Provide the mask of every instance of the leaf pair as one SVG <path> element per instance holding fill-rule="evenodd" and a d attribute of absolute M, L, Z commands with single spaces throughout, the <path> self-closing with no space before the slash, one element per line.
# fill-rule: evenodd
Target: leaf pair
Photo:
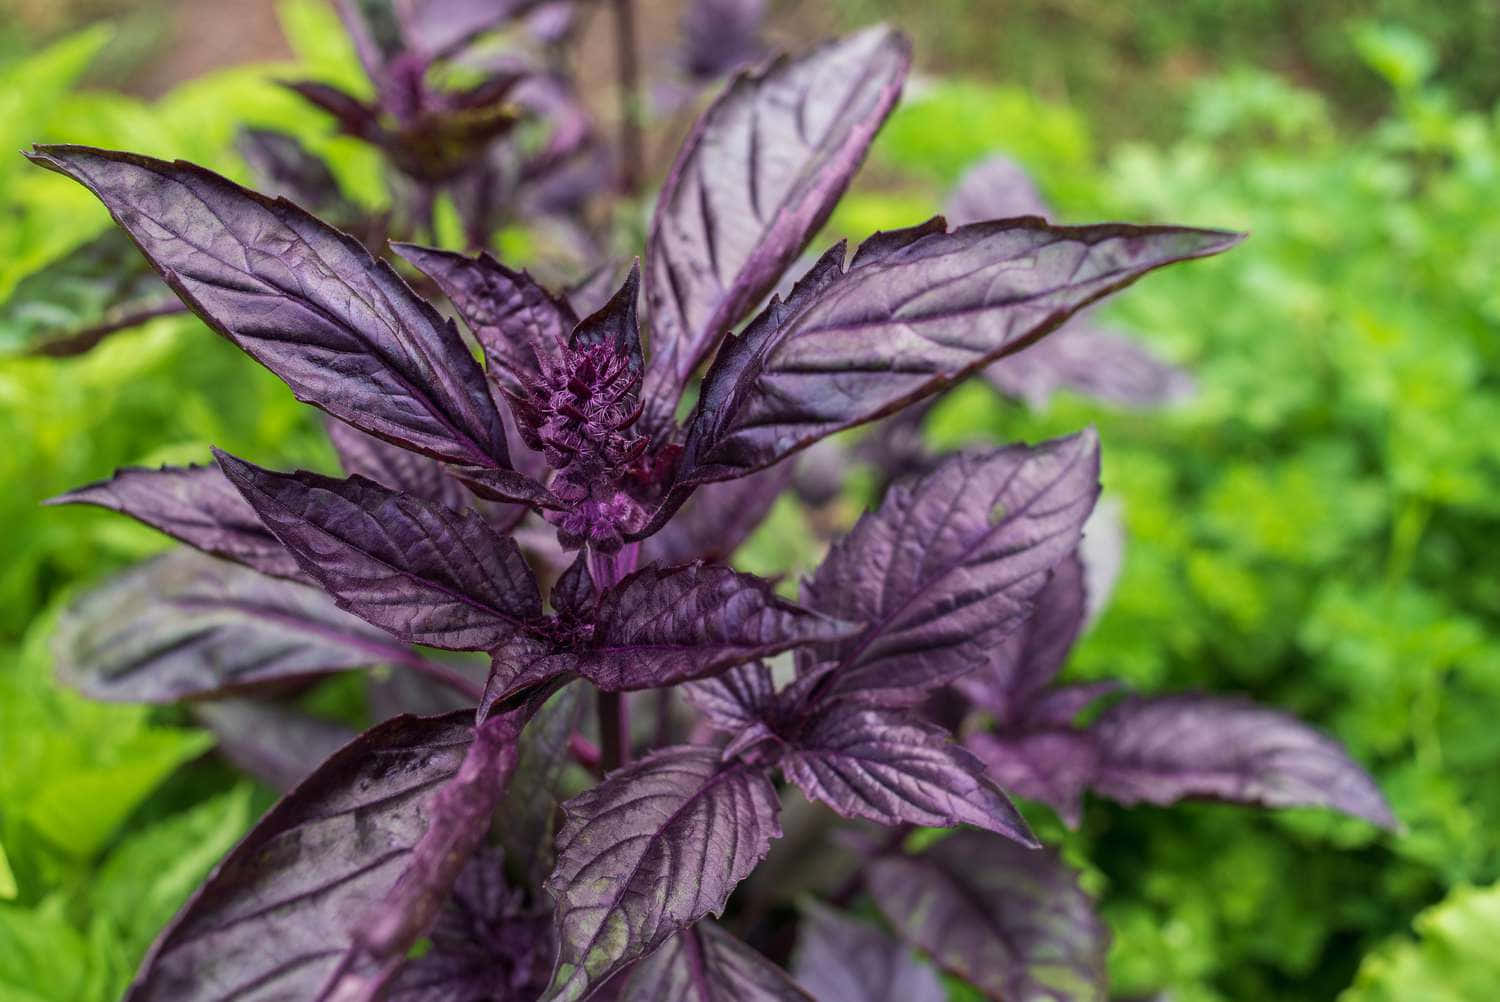
<path fill-rule="evenodd" d="M 1286 714 L 1237 698 L 1195 694 L 1127 698 L 1109 707 L 1085 728 L 1073 723 L 1081 712 L 1119 686 L 1109 682 L 1059 687 L 1053 682 L 1085 623 L 1084 573 L 1076 556 L 1059 563 L 1026 626 L 1000 645 L 982 669 L 956 682 L 956 686 L 975 706 L 994 717 L 995 729 L 972 732 L 965 744 L 985 762 L 993 779 L 1014 792 L 1050 804 L 1073 826 L 1081 819 L 1081 796 L 1087 789 L 1123 803 L 1169 804 L 1192 796 L 1276 807 L 1322 805 L 1390 829 L 1397 822 L 1374 783 L 1335 741 Z"/>

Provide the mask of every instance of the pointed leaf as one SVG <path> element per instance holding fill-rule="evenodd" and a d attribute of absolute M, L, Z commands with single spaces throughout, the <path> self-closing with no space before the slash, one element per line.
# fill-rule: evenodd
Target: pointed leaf
<path fill-rule="evenodd" d="M 178 311 L 177 299 L 140 258 L 127 237 L 113 227 L 21 279 L 0 306 L 0 357 L 27 352 L 56 356 L 75 355 L 89 350 L 111 333 L 132 327 L 152 318 Z"/>
<path fill-rule="evenodd" d="M 857 921 L 820 904 L 805 904 L 791 970 L 799 983 L 819 1002 L 946 1002 L 949 996 L 931 967 L 917 960 L 907 948 L 868 922 Z"/>
<path fill-rule="evenodd" d="M 1051 850 L 1032 850 L 984 833 L 963 831 L 941 840 L 917 856 L 889 856 L 876 860 L 867 871 L 867 885 L 881 910 L 906 941 L 928 952 L 940 966 L 966 980 L 997 1002 L 1106 1002 L 1105 958 L 1109 934 L 1071 872 Z"/>
<path fill-rule="evenodd" d="M 633 968 L 617 1002 L 815 1002 L 782 969 L 711 920 L 704 920 L 678 934 Z"/>
<path fill-rule="evenodd" d="M 276 577 L 307 579 L 293 556 L 262 523 L 257 514 L 215 465 L 181 467 L 119 469 L 111 479 L 84 486 L 49 500 L 48 504 L 88 504 L 123 513 L 200 550 Z"/>
<path fill-rule="evenodd" d="M 601 597 L 595 616 L 594 649 L 578 652 L 578 670 L 605 691 L 654 687 L 713 675 L 731 666 L 781 652 L 798 645 L 853 636 L 858 627 L 811 611 L 779 597 L 768 581 L 721 566 L 694 564 L 668 568 L 649 566 L 629 576 Z"/>
<path fill-rule="evenodd" d="M 1151 698 L 1132 697 L 1108 709 L 1089 730 L 1099 749 L 1100 766 L 1093 787 L 1098 793 L 1121 802 L 1167 804 L 1189 797 L 1204 797 L 1276 807 L 1325 806 L 1390 829 L 1398 823 L 1376 785 L 1336 741 L 1288 715 L 1238 699 L 1196 694 L 1181 694 Z"/>
<path fill-rule="evenodd" d="M 309 779 L 279 803 L 224 860 L 156 942 L 125 998 L 129 1002 L 221 1002 L 248 997 L 314 999 L 338 963 L 359 918 L 382 903 L 429 825 L 438 787 L 456 774 L 474 737 L 471 711 L 436 718 L 399 718 L 373 728 L 325 762 Z"/>
<path fill-rule="evenodd" d="M 595 599 L 594 582 L 588 566 L 588 551 L 580 551 L 572 562 L 558 579 L 551 592 L 550 599 L 553 608 L 562 616 L 573 619 L 581 619 L 588 611 Z"/>
<path fill-rule="evenodd" d="M 965 746 L 982 761 L 991 779 L 1002 788 L 1015 795 L 1039 801 L 1053 808 L 1070 828 L 1076 828 L 1082 819 L 1082 795 L 1098 776 L 1099 752 L 1091 735 L 1059 727 L 1013 734 L 978 732 L 965 738 Z"/>
<path fill-rule="evenodd" d="M 395 251 L 435 281 L 449 299 L 484 350 L 489 378 L 514 395 L 541 380 L 538 360 L 555 358 L 579 319 L 566 300 L 552 295 L 525 272 L 512 271 L 484 251 L 473 258 L 454 253 L 410 244 L 394 244 Z"/>
<path fill-rule="evenodd" d="M 526 905 L 524 891 L 508 885 L 500 853 L 482 851 L 471 858 L 431 933 L 429 950 L 405 965 L 389 990 L 389 1002 L 487 1002 L 537 998 L 545 988 L 555 947 L 550 913 Z"/>
<path fill-rule="evenodd" d="M 231 763 L 277 791 L 286 792 L 298 785 L 322 762 L 357 736 L 350 728 L 275 703 L 250 699 L 221 699 L 195 704 L 192 711 L 195 718 L 210 729 L 218 739 L 220 753 Z"/>
<path fill-rule="evenodd" d="M 840 661 L 829 690 L 887 702 L 915 702 L 925 690 L 948 682 L 981 663 L 1001 640 L 1024 623 L 1052 568 L 1077 546 L 1080 529 L 1098 493 L 1098 442 L 1090 430 L 1033 447 L 1019 446 L 950 457 L 928 476 L 892 487 L 878 511 L 864 515 L 847 537 L 837 543 L 804 589 L 804 603 L 831 616 L 871 624 L 858 638 L 820 649 L 818 659 Z"/>
<path fill-rule="evenodd" d="M 783 462 L 747 477 L 705 485 L 695 492 L 660 532 L 641 542 L 641 560 L 664 564 L 679 564 L 699 560 L 727 563 L 739 547 L 765 520 L 776 500 L 792 481 L 795 468 L 793 462 Z"/>
<path fill-rule="evenodd" d="M 284 379 L 298 397 L 367 432 L 446 461 L 478 468 L 505 468 L 508 461 L 503 427 L 479 368 L 452 323 L 447 323 L 383 262 L 373 259 L 361 245 L 287 202 L 266 198 L 194 165 L 76 146 L 40 147 L 31 157 L 38 164 L 76 179 L 97 195 L 183 301 L 210 325 Z"/>
<path fill-rule="evenodd" d="M 541 598 L 533 575 L 512 538 L 500 536 L 473 510 L 459 511 L 386 489 L 361 477 L 338 480 L 310 473 L 278 474 L 216 451 L 222 470 L 304 568 L 346 609 L 410 642 L 457 650 L 491 650 L 519 631 L 530 628 L 541 618 Z"/>
<path fill-rule="evenodd" d="M 716 730 L 732 734 L 738 733 L 769 719 L 775 708 L 777 694 L 770 668 L 762 661 L 757 660 L 731 669 L 717 676 L 690 683 L 683 687 L 682 692 L 691 704 L 704 714 L 707 723 Z"/>
<path fill-rule="evenodd" d="M 1037 594 L 1032 612 L 1020 626 L 996 644 L 987 662 L 979 669 L 958 679 L 954 685 L 978 706 L 992 713 L 1002 725 L 1020 720 L 1030 704 L 1056 676 L 1077 639 L 1084 620 L 1085 604 L 1083 568 L 1075 553 L 1067 555 L 1054 568 L 1044 587 Z"/>
<path fill-rule="evenodd" d="M 610 775 L 603 784 L 565 804 L 567 819 L 558 837 L 558 866 L 546 884 L 557 905 L 561 950 L 547 1002 L 582 1000 L 620 968 L 660 946 L 680 929 L 711 913 L 720 914 L 731 891 L 765 856 L 779 832 L 777 792 L 761 771 L 738 763 L 723 764 L 714 748 L 678 746 L 665 748 Z"/>
<path fill-rule="evenodd" d="M 886 415 L 950 386 L 1000 357 L 1017 351 L 1058 327 L 1069 315 L 1161 266 L 1221 252 L 1237 243 L 1240 235 L 1216 231 L 1109 224 L 1087 227 L 1052 227 L 1033 217 L 944 230 L 941 219 L 909 230 L 877 235 L 863 245 L 848 267 L 827 275 L 827 258 L 820 264 L 815 288 L 782 304 L 774 303 L 738 337 L 728 341 L 708 373 L 685 440 L 683 484 L 727 479 L 760 469 L 834 432 Z"/>
<path fill-rule="evenodd" d="M 823 46 L 796 60 L 779 59 L 760 71 L 738 76 L 692 129 L 663 187 L 648 239 L 646 289 L 653 326 L 652 361 L 647 397 L 665 405 L 648 417 L 647 431 L 655 433 L 666 427 L 682 385 L 724 334 L 771 290 L 824 222 L 859 166 L 877 130 L 893 108 L 910 63 L 910 43 L 889 28 L 875 27 Z"/>
<path fill-rule="evenodd" d="M 351 476 L 361 476 L 393 491 L 404 493 L 454 509 L 473 506 L 473 498 L 454 477 L 450 476 L 442 464 L 430 458 L 369 435 L 343 422 L 330 420 L 325 427 L 345 473 Z"/>
<path fill-rule="evenodd" d="M 892 712 L 866 708 L 846 702 L 834 702 L 794 735 L 787 736 L 789 748 L 781 762 L 783 773 L 811 799 L 825 803 L 843 817 L 867 819 L 888 826 L 907 824 L 937 827 L 971 824 L 1030 845 L 1037 845 L 1026 824 L 1003 794 L 986 779 L 982 762 L 949 741 L 947 734 L 935 726 L 903 719 Z"/>
<path fill-rule="evenodd" d="M 182 549 L 131 568 L 78 600 L 63 616 L 54 635 L 54 654 L 59 677 L 92 698 L 101 700 L 163 703 L 285 683 L 381 662 L 399 664 L 412 654 L 388 634 L 340 610 L 321 591 L 288 581 L 278 580 Z"/>

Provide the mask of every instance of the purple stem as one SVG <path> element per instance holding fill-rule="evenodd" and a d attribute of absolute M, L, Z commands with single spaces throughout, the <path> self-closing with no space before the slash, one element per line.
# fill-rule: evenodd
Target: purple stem
<path fill-rule="evenodd" d="M 632 197 L 639 193 L 643 172 L 641 105 L 635 19 L 632 0 L 613 0 L 619 97 L 621 117 L 620 126 L 621 162 L 619 180 L 620 191 L 627 197 Z"/>

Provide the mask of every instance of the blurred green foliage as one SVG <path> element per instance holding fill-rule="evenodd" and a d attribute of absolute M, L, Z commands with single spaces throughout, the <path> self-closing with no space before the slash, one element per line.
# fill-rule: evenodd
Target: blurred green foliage
<path fill-rule="evenodd" d="M 1167 413 L 1122 415 L 1073 397 L 1031 415 L 971 383 L 950 396 L 928 419 L 933 445 L 1052 436 L 1095 422 L 1102 431 L 1105 493 L 1123 499 L 1129 533 L 1125 570 L 1109 610 L 1073 659 L 1074 677 L 1120 675 L 1142 688 L 1239 690 L 1298 713 L 1337 734 L 1377 775 L 1408 830 L 1393 839 L 1310 811 L 1269 815 L 1208 805 L 1166 811 L 1093 805 L 1074 848 L 1092 864 L 1116 938 L 1111 971 L 1122 994 L 1167 988 L 1178 1002 L 1328 999 L 1350 982 L 1363 954 L 1454 885 L 1500 879 L 1500 730 L 1492 724 L 1500 704 L 1500 537 L 1500 290 L 1493 267 L 1500 258 L 1500 117 L 1459 108 L 1429 79 L 1438 59 L 1421 39 L 1390 27 L 1356 31 L 1358 51 L 1388 80 L 1389 113 L 1369 130 L 1343 130 L 1321 96 L 1272 76 L 1241 71 L 1194 84 L 1176 143 L 1119 145 L 1099 170 L 1080 116 L 1014 91 L 945 82 L 913 95 L 876 146 L 868 185 L 835 216 L 834 228 L 855 236 L 932 212 L 965 163 L 1001 150 L 1026 163 L 1065 221 L 1119 218 L 1247 228 L 1252 237 L 1231 255 L 1153 276 L 1120 299 L 1111 316 L 1193 370 L 1200 390 L 1188 405 Z"/>
<path fill-rule="evenodd" d="M 1416 999 L 1426 1002 L 1459 1002 L 1490 997 L 1500 980 L 1500 956 L 1493 947 L 1500 938 L 1500 884 L 1481 889 L 1460 885 L 1438 905 L 1418 915 L 1413 924 L 1420 941 L 1401 936 L 1370 954 L 1361 966 L 1354 986 L 1339 997 L 1341 1002 L 1405 1002 Z"/>
<path fill-rule="evenodd" d="M 326 466 L 331 458 L 315 418 L 280 382 L 191 318 L 176 316 L 116 335 L 88 354 L 68 359 L 0 355 L 0 484 L 0 743 L 0 1002 L 110 1002 L 119 997 L 151 939 L 212 866 L 270 802 L 270 797 L 210 758 L 211 736 L 190 726 L 181 711 L 92 703 L 54 685 L 46 644 L 55 611 L 77 587 L 164 546 L 161 536 L 102 511 L 42 508 L 42 500 L 122 466 L 208 460 L 210 442 L 280 465 Z M 196 80 L 155 104 L 75 86 L 110 40 L 108 29 L 94 28 L 0 65 L 0 150 L 17 151 L 35 142 L 81 142 L 203 162 L 248 180 L 230 144 L 240 124 L 273 125 L 294 133 L 331 161 L 350 196 L 377 207 L 384 188 L 374 155 L 353 141 L 331 137 L 321 116 L 269 82 L 290 67 L 245 66 Z M 24 279 L 112 226 L 100 206 L 82 189 L 7 152 L 0 160 L 0 305 Z M 330 9 L 316 0 L 295 0 L 282 9 L 300 61 L 331 78 L 362 79 Z M 25 331 L 0 328 L 0 351 L 17 348 Z M 68 305 L 87 312 L 90 290 L 79 284 Z"/>

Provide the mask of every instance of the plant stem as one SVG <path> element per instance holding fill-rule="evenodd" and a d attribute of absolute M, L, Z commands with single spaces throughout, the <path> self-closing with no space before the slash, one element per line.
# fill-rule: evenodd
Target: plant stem
<path fill-rule="evenodd" d="M 601 769 L 606 774 L 629 762 L 630 756 L 628 706 L 624 693 L 599 692 L 597 703 L 597 710 L 601 744 Z"/>
<path fill-rule="evenodd" d="M 634 6 L 632 0 L 613 0 L 620 114 L 620 162 L 619 189 L 627 198 L 639 194 L 643 170 L 642 115 Z"/>

